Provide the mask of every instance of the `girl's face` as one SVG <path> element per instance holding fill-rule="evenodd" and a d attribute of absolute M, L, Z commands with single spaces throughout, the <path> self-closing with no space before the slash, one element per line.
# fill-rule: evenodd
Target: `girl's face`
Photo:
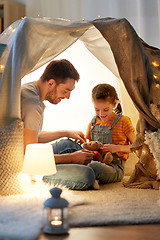
<path fill-rule="evenodd" d="M 116 104 L 116 99 L 115 102 L 113 104 L 111 103 L 107 100 L 104 100 L 101 99 L 97 100 L 93 100 L 94 107 L 95 109 L 96 115 L 100 117 L 100 119 L 104 122 L 108 120 L 112 115 L 113 113 L 113 109 L 115 108 Z"/>

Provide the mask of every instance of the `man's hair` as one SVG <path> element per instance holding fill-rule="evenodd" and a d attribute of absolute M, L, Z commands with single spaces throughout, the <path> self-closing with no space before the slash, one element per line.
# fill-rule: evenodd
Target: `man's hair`
<path fill-rule="evenodd" d="M 75 79 L 73 80 L 78 81 L 80 77 L 79 74 L 73 65 L 69 61 L 65 59 L 60 59 L 62 60 L 54 60 L 48 64 L 43 73 L 41 77 L 41 79 L 43 82 L 48 81 L 51 79 L 53 79 L 55 80 L 57 84 L 64 83 L 65 83 L 66 79 L 68 78 Z"/>

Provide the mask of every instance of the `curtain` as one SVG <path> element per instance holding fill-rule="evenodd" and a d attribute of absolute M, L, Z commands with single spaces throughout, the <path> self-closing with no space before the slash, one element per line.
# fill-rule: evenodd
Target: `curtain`
<path fill-rule="evenodd" d="M 125 18 L 132 24 L 138 35 L 150 45 L 160 48 L 160 0 L 124 0 L 62 0 L 27 0 L 28 1 L 20 0 L 26 4 L 26 13 L 28 17 L 37 17 L 62 18 L 68 19 L 72 21 L 80 21 L 83 19 L 87 20 L 91 20 L 95 19 L 99 17 L 103 18 L 104 17 Z"/>

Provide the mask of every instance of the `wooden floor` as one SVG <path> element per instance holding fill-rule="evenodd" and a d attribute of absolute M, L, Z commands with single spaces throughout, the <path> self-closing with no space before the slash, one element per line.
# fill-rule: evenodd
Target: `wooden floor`
<path fill-rule="evenodd" d="M 96 227 L 76 228 L 71 228 L 68 235 L 54 236 L 47 235 L 43 234 L 42 233 L 38 240 L 52 240 L 50 239 L 57 240 L 160 240 L 160 224 L 150 224 L 146 225 L 137 225 L 117 226 L 110 226 Z"/>

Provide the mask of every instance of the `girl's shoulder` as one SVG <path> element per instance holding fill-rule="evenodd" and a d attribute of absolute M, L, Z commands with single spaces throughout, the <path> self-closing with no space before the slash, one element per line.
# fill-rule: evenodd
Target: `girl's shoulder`
<path fill-rule="evenodd" d="M 123 121 L 129 121 L 130 120 L 131 121 L 130 117 L 126 116 L 127 115 L 122 115 L 120 119 Z"/>
<path fill-rule="evenodd" d="M 129 125 L 127 124 L 132 125 L 132 123 L 131 118 L 125 115 L 122 115 L 120 119 L 119 120 L 120 122 L 126 125 L 126 124 Z"/>
<path fill-rule="evenodd" d="M 121 119 L 118 121 L 121 121 L 124 131 L 130 132 L 133 131 L 134 133 L 135 129 L 134 128 L 131 120 L 130 117 L 123 115 L 122 115 Z"/>

